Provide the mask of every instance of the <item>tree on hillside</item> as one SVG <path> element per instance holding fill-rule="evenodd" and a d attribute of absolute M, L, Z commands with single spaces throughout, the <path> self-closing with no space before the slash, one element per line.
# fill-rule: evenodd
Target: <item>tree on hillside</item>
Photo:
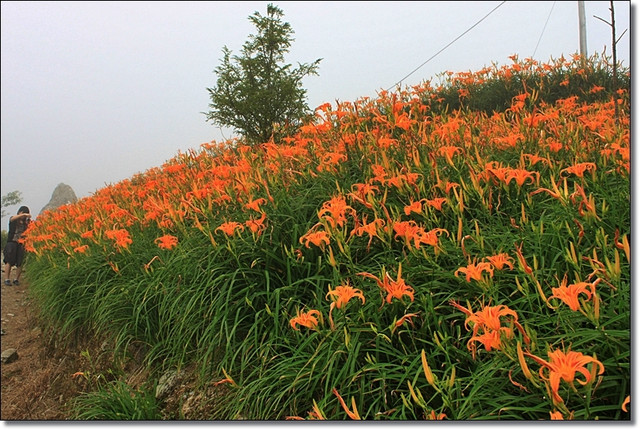
<path fill-rule="evenodd" d="M 1 211 L 1 217 L 3 218 L 6 216 L 10 215 L 10 213 L 4 209 L 18 204 L 22 202 L 22 196 L 20 191 L 15 190 L 1 197 L 1 203 L 0 201 Z M 3 250 L 8 240 L 8 231 L 2 228 L 1 233 L 1 238 L 0 245 Z"/>
<path fill-rule="evenodd" d="M 243 46 L 240 57 L 233 54 L 225 45 L 223 49 L 222 64 L 215 69 L 218 79 L 215 88 L 207 88 L 211 98 L 210 111 L 205 113 L 207 120 L 219 126 L 231 127 L 246 139 L 248 144 L 257 144 L 269 141 L 272 137 L 277 140 L 282 133 L 294 131 L 311 112 L 306 102 L 306 91 L 301 85 L 303 78 L 308 75 L 316 75 L 320 58 L 310 64 L 301 64 L 295 69 L 289 64 L 284 64 L 284 54 L 288 52 L 293 40 L 292 36 L 294 32 L 290 24 L 281 20 L 283 11 L 270 3 L 267 7 L 267 15 L 263 16 L 256 11 L 249 19 L 257 29 L 257 35 L 251 35 Z"/>
<path fill-rule="evenodd" d="M 5 208 L 16 205 L 22 202 L 22 196 L 20 191 L 16 190 L 1 197 L 1 216 L 4 217 L 10 214 L 5 210 Z"/>

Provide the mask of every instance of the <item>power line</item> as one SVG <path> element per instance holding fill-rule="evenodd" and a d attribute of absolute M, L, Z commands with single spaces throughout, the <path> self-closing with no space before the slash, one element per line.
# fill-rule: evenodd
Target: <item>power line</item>
<path fill-rule="evenodd" d="M 441 53 L 458 40 L 471 30 L 478 25 L 494 12 L 507 1 L 503 1 L 497 6 L 472 26 L 465 31 L 448 44 L 435 54 L 400 80 L 395 84 L 386 90 L 388 91 L 397 86 L 404 80 L 410 76 L 434 58 Z"/>
<path fill-rule="evenodd" d="M 534 58 L 543 35 L 545 31 L 550 18 L 553 10 L 555 6 L 556 2 L 555 0 L 554 3 L 553 3 L 550 11 L 546 21 L 543 28 L 542 33 L 541 33 L 535 48 L 532 58 Z"/>

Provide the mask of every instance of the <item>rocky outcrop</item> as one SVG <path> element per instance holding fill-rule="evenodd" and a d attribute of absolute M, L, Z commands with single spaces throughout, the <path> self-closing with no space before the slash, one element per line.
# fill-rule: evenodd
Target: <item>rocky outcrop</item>
<path fill-rule="evenodd" d="M 77 197 L 74 191 L 70 186 L 60 182 L 54 190 L 51 198 L 49 202 L 41 209 L 40 214 L 48 210 L 53 210 L 59 207 L 70 203 L 74 203 L 78 201 Z"/>
<path fill-rule="evenodd" d="M 161 400 L 167 396 L 173 389 L 184 375 L 184 371 L 179 371 L 175 369 L 172 369 L 163 374 L 159 381 L 157 386 L 155 395 L 156 399 Z"/>
<path fill-rule="evenodd" d="M 18 355 L 16 349 L 12 348 L 10 348 L 2 352 L 1 356 L 1 360 L 2 364 L 8 364 L 18 359 Z"/>

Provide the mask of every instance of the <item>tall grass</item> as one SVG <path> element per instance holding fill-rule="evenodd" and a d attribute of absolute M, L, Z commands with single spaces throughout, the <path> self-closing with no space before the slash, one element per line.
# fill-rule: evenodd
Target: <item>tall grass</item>
<path fill-rule="evenodd" d="M 133 178 L 103 188 L 90 197 L 37 218 L 27 234 L 30 285 L 45 318 L 64 338 L 90 335 L 111 340 L 123 356 L 131 345 L 144 345 L 146 365 L 157 375 L 167 368 L 196 364 L 200 381 L 227 383 L 232 393 L 213 417 L 273 420 L 305 418 L 391 420 L 447 419 L 452 420 L 630 419 L 623 402 L 630 392 L 630 227 L 629 87 L 612 92 L 605 58 L 591 58 L 587 66 L 576 58 L 541 64 L 515 59 L 511 66 L 461 75 L 437 89 L 426 84 L 365 99 L 317 107 L 315 121 L 281 142 L 249 147 L 235 141 L 205 144 Z M 624 116 L 613 117 L 616 102 Z"/>
<path fill-rule="evenodd" d="M 75 413 L 72 419 L 81 420 L 120 421 L 124 420 L 147 421 L 160 419 L 159 408 L 153 390 L 144 388 L 140 391 L 131 389 L 128 385 L 121 381 L 115 381 L 111 383 L 100 386 L 96 391 L 83 394 L 73 400 Z"/>

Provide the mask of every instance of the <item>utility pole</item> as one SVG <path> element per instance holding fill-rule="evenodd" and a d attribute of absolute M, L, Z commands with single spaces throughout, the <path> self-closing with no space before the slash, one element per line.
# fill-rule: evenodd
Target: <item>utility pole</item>
<path fill-rule="evenodd" d="M 585 10 L 584 1 L 578 1 L 579 28 L 580 48 L 580 53 L 584 60 L 587 58 L 587 54 L 586 31 L 586 27 Z"/>

